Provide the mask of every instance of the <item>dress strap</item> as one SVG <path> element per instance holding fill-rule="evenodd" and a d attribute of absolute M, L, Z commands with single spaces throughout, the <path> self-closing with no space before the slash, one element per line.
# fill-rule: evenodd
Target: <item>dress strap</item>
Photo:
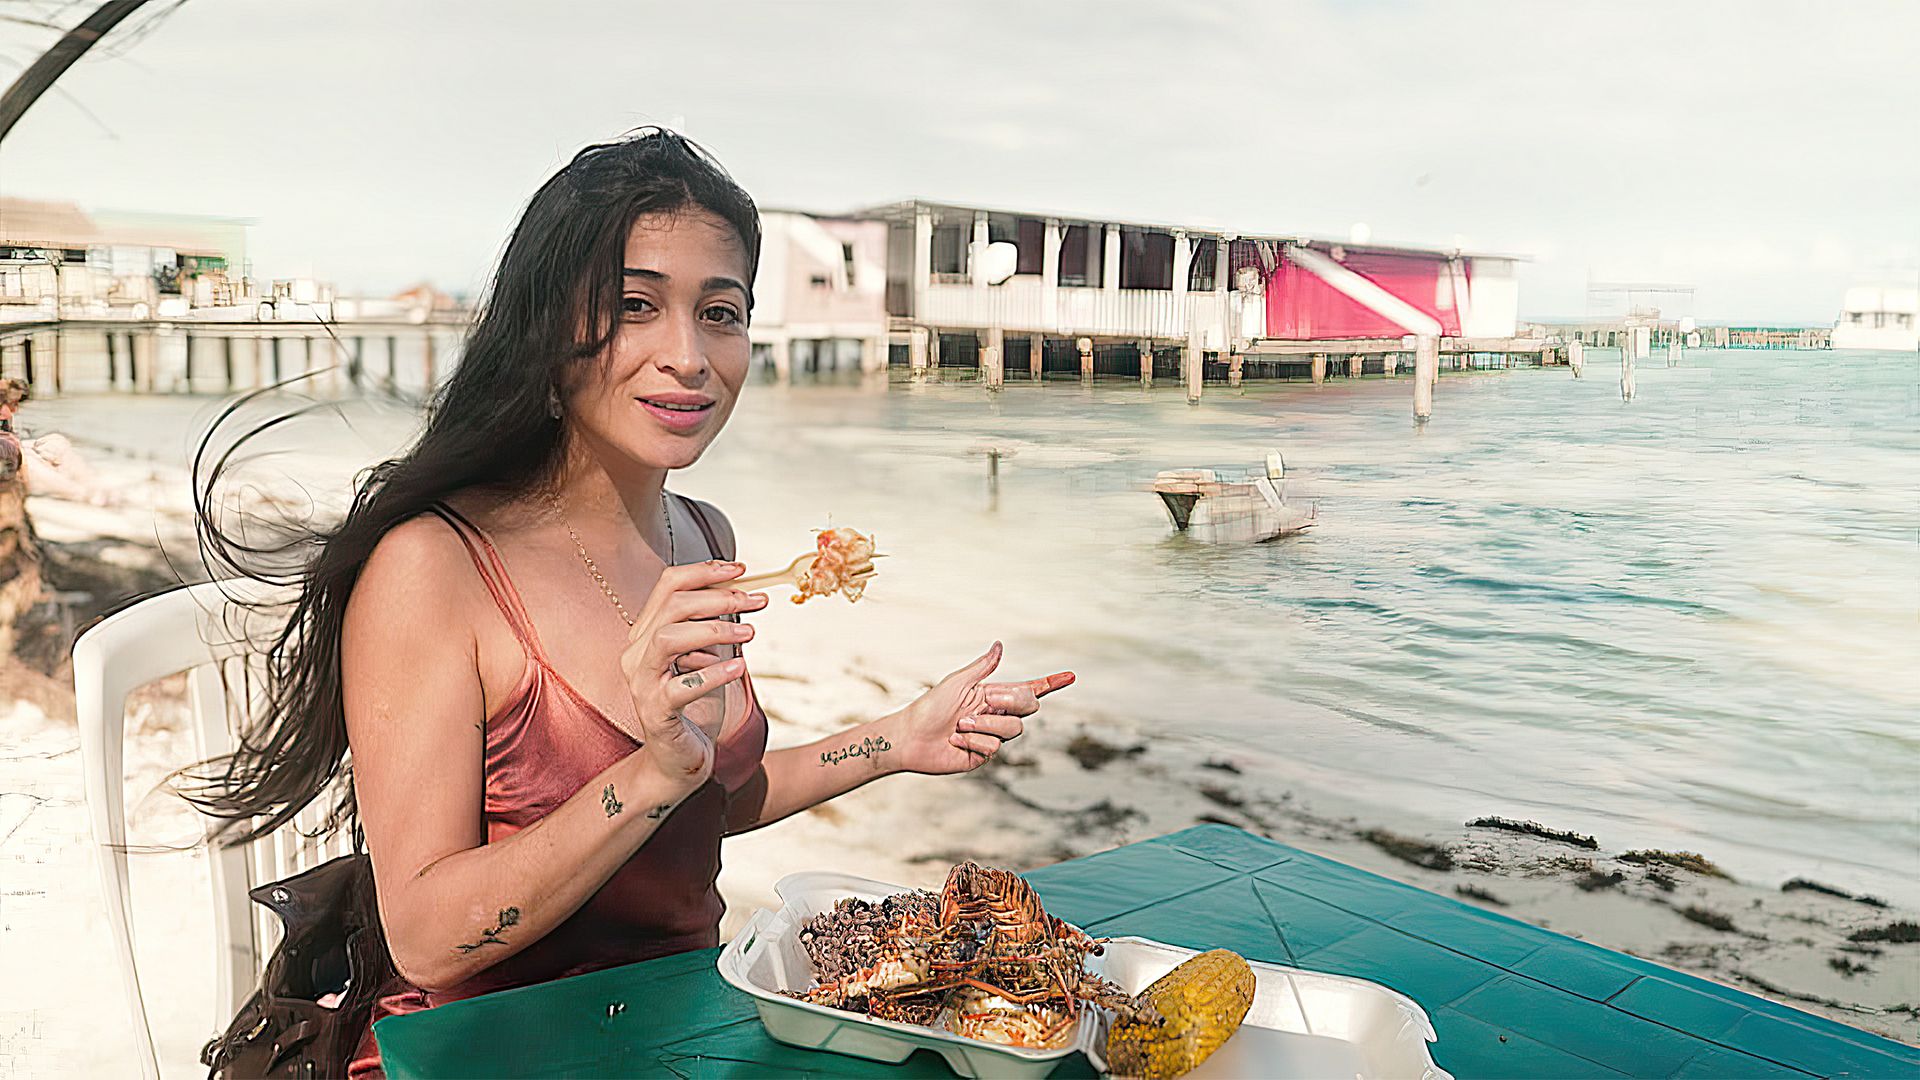
<path fill-rule="evenodd" d="M 716 533 L 707 514 L 699 502 L 676 494 L 675 497 L 684 503 L 704 537 L 711 557 L 717 559 L 730 559 L 733 555 L 722 552 Z"/>
<path fill-rule="evenodd" d="M 497 551 L 480 528 L 445 502 L 435 502 L 427 508 L 448 524 L 459 535 L 496 605 L 503 615 L 516 638 L 535 660 L 545 663 L 545 655 L 531 620 Z"/>

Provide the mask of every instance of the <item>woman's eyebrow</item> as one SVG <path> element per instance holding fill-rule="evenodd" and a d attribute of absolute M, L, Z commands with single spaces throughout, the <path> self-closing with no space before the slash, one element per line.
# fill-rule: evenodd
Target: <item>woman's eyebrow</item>
<path fill-rule="evenodd" d="M 751 292 L 744 283 L 735 278 L 724 276 L 708 277 L 702 284 L 702 290 L 708 292 L 733 289 L 750 296 Z M 623 276 L 644 278 L 651 281 L 664 282 L 670 281 L 670 276 L 659 271 L 643 268 L 623 267 Z"/>

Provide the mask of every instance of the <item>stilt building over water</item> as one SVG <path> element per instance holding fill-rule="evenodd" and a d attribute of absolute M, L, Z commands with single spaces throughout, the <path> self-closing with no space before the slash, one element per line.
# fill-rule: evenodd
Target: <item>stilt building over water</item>
<path fill-rule="evenodd" d="M 913 200 L 871 209 L 865 214 L 888 224 L 886 307 L 892 363 L 930 372 L 972 369 L 989 385 L 1059 376 L 1086 379 L 1106 375 L 1182 382 L 1194 399 L 1205 382 L 1237 383 L 1248 376 L 1393 374 L 1411 366 L 1424 338 L 1434 354 L 1524 356 L 1537 363 L 1553 351 L 1547 341 L 1517 337 L 1519 257 L 1236 232 L 1210 228 L 1090 219 Z"/>

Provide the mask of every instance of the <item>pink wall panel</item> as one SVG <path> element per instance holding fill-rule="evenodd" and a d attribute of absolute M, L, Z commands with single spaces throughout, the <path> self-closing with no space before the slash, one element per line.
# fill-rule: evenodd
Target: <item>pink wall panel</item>
<path fill-rule="evenodd" d="M 1353 300 L 1283 256 L 1266 284 L 1267 336 L 1276 338 L 1301 340 L 1401 336 L 1406 330 Z M 1431 255 L 1357 252 L 1348 254 L 1342 264 L 1440 322 L 1446 335 L 1460 334 L 1458 306 L 1451 301 L 1451 288 L 1443 294 L 1440 278 L 1448 272 L 1448 262 L 1443 256 Z M 1440 302 L 1443 295 L 1448 301 L 1443 309 Z"/>

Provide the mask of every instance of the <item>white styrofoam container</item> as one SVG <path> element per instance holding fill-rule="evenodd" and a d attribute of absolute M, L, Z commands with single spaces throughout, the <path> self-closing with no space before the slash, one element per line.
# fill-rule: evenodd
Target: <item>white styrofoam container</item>
<path fill-rule="evenodd" d="M 846 896 L 876 901 L 906 888 L 838 873 L 803 873 L 785 876 L 774 888 L 783 906 L 777 911 L 759 910 L 721 953 L 717 966 L 723 979 L 754 998 L 761 1019 L 772 1038 L 793 1045 L 890 1062 L 902 1061 L 919 1048 L 933 1049 L 962 1077 L 1045 1077 L 1066 1057 L 1081 1052 L 1104 1071 L 1105 1015 L 1089 1008 L 1068 1046 L 1050 1050 L 1019 1049 L 964 1038 L 939 1029 L 880 1020 L 787 997 L 780 991 L 803 990 L 812 984 L 813 968 L 797 938 L 804 924 Z M 1425 1011 L 1404 995 L 1365 980 L 1255 962 L 1256 998 L 1240 1030 L 1191 1077 L 1336 1077 L 1452 1080 L 1432 1060 L 1426 1045 L 1436 1037 Z M 1088 967 L 1134 994 L 1196 952 L 1145 939 L 1111 938 L 1102 956 L 1088 957 Z"/>

